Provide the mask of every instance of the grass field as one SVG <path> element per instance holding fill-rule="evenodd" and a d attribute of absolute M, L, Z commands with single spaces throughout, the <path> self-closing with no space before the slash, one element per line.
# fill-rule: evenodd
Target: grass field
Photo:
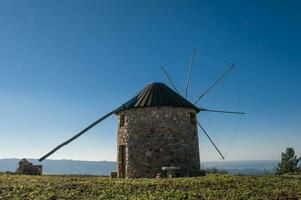
<path fill-rule="evenodd" d="M 80 176 L 31 176 L 4 174 L 0 174 L 0 199 L 18 199 L 22 200 L 31 199 L 51 200 L 62 199 L 247 199 L 301 199 L 301 179 L 273 176 L 242 176 L 220 175 L 209 175 L 204 177 L 192 178 L 162 179 L 132 179 L 128 180 L 120 179 L 112 179 L 104 177 Z"/>

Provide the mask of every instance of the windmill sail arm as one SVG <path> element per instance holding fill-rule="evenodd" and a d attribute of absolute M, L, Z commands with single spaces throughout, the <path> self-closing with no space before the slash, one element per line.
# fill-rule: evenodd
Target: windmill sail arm
<path fill-rule="evenodd" d="M 175 91 L 179 94 L 179 92 L 176 87 L 171 78 L 165 69 L 163 65 L 161 65 L 161 68 L 164 73 L 170 82 Z"/>
<path fill-rule="evenodd" d="M 191 75 L 192 65 L 194 60 L 196 49 L 194 48 L 192 52 L 192 54 L 189 65 L 188 74 L 186 83 L 185 94 L 185 98 L 187 98 L 189 85 Z"/>
<path fill-rule="evenodd" d="M 203 127 L 199 122 L 198 120 L 197 123 L 204 133 L 209 140 L 220 155 L 222 158 L 222 159 L 226 159 L 225 158 L 221 152 L 217 147 L 206 131 Z"/>
<path fill-rule="evenodd" d="M 216 110 L 202 108 L 201 107 L 201 111 L 210 112 L 220 113 L 231 114 L 241 114 L 242 115 L 247 113 L 244 112 L 230 111 Z"/>
<path fill-rule="evenodd" d="M 51 155 L 64 146 L 68 144 L 79 137 L 92 128 L 98 124 L 102 121 L 123 108 L 123 106 L 122 106 L 108 113 L 91 124 L 77 134 L 72 137 L 66 141 L 56 147 L 48 153 L 39 159 L 40 162 L 44 160 Z"/>
<path fill-rule="evenodd" d="M 195 104 L 203 97 L 212 89 L 225 77 L 228 73 L 232 71 L 235 66 L 236 65 L 233 65 L 223 73 L 210 87 L 203 93 L 202 93 L 194 103 Z"/>

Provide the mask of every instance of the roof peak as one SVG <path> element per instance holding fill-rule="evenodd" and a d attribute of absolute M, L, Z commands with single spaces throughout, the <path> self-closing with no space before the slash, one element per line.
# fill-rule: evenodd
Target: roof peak
<path fill-rule="evenodd" d="M 165 83 L 161 82 L 151 82 L 149 83 L 145 86 L 154 85 L 167 85 Z"/>

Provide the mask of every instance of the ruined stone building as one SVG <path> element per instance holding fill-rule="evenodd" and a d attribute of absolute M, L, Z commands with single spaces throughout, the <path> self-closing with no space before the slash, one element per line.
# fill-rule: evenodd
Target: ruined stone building
<path fill-rule="evenodd" d="M 16 173 L 18 173 L 28 175 L 42 175 L 42 165 L 33 165 L 32 163 L 25 159 L 23 159 L 19 161 L 17 171 L 16 169 Z"/>
<path fill-rule="evenodd" d="M 153 83 L 148 85 L 143 89 L 133 98 L 124 105 L 123 109 L 114 114 L 118 115 L 117 156 L 117 173 L 118 177 L 132 178 L 145 177 L 155 177 L 158 173 L 162 173 L 162 167 L 178 167 L 181 176 L 192 176 L 200 171 L 200 164 L 196 115 L 201 110 L 163 83 Z"/>

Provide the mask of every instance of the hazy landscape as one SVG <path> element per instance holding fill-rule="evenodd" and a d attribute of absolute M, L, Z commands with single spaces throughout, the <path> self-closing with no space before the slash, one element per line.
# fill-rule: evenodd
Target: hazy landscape
<path fill-rule="evenodd" d="M 112 161 L 87 161 L 65 160 L 44 160 L 43 163 L 43 169 L 45 174 L 71 174 L 94 175 L 110 175 L 111 172 L 116 171 L 116 163 Z M 212 168 L 223 169 L 227 171 L 231 174 L 259 175 L 269 173 L 274 173 L 276 168 L 279 161 L 275 160 L 264 160 L 260 161 L 206 161 L 201 163 L 202 168 Z M 17 169 L 19 159 L 0 159 L 0 171 L 4 172 L 9 171 L 13 172 Z M 28 159 L 31 163 L 37 164 L 39 163 L 37 159 Z"/>

